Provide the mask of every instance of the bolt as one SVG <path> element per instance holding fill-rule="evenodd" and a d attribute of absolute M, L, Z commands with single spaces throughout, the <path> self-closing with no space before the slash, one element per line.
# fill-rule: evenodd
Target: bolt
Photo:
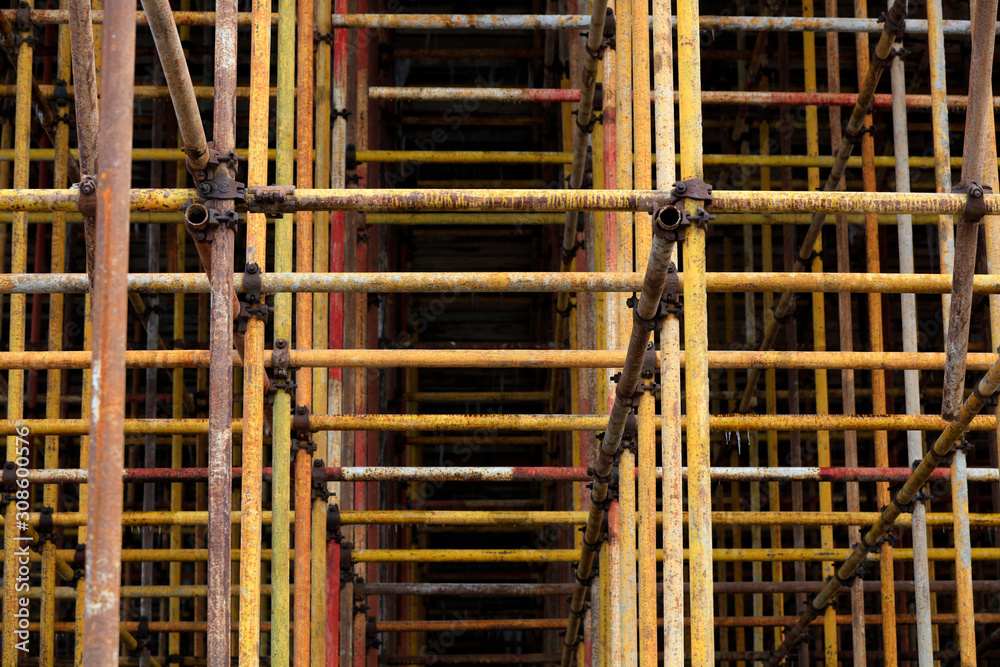
<path fill-rule="evenodd" d="M 80 188 L 81 193 L 85 195 L 89 195 L 94 194 L 96 189 L 95 185 L 92 180 L 86 180 L 81 183 Z"/>
<path fill-rule="evenodd" d="M 254 274 L 258 273 L 259 269 L 258 265 L 255 263 L 251 263 L 246 266 L 246 273 L 250 274 Z"/>
<path fill-rule="evenodd" d="M 983 195 L 983 191 L 981 187 L 977 184 L 972 184 L 969 190 L 969 195 L 974 198 L 981 198 Z"/>
<path fill-rule="evenodd" d="M 198 192 L 204 196 L 206 196 L 211 193 L 212 187 L 210 183 L 206 182 L 203 182 L 198 185 Z"/>
<path fill-rule="evenodd" d="M 206 239 L 206 233 L 204 232 L 196 232 L 195 235 L 195 240 L 200 242 L 204 242 Z"/>
<path fill-rule="evenodd" d="M 323 461 L 319 459 L 315 459 L 317 460 L 314 460 L 314 467 L 318 468 L 323 467 Z"/>
<path fill-rule="evenodd" d="M 284 349 L 287 345 L 287 341 L 284 339 L 277 339 L 279 340 L 275 341 L 275 347 Z"/>
<path fill-rule="evenodd" d="M 301 414 L 305 414 L 306 410 L 306 406 L 302 405 L 301 405 L 297 407 L 297 413 L 301 415 Z"/>
<path fill-rule="evenodd" d="M 687 191 L 687 187 L 686 183 L 682 182 L 676 182 L 674 189 L 677 194 L 683 194 Z"/>

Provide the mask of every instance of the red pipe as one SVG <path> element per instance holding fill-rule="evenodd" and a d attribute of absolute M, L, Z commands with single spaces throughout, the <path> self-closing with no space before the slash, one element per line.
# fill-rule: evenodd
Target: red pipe
<path fill-rule="evenodd" d="M 335 539 L 329 539 L 327 546 L 327 583 L 326 634 L 325 642 L 326 652 L 325 664 L 331 666 L 339 666 L 340 640 L 340 543 Z"/>

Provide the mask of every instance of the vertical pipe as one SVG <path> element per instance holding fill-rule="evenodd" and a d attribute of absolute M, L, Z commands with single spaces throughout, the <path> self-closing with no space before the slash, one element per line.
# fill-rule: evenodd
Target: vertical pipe
<path fill-rule="evenodd" d="M 940 193 L 950 193 L 952 189 L 952 179 L 950 159 L 950 136 L 946 95 L 946 66 L 942 24 L 943 20 L 941 0 L 929 0 L 926 5 L 928 26 L 928 48 L 930 75 L 933 150 L 935 159 L 935 190 Z M 938 230 L 939 273 L 950 274 L 954 272 L 954 232 L 952 216 L 938 216 Z M 943 333 L 947 337 L 951 303 L 951 294 L 942 294 Z M 932 614 L 936 611 L 937 599 L 933 593 L 930 597 L 930 610 Z M 932 548 L 932 531 L 927 531 L 926 548 Z M 932 646 L 937 647 L 937 627 L 932 629 Z M 933 569 L 928 573 L 933 576 Z"/>
<path fill-rule="evenodd" d="M 681 475 L 682 451 L 681 420 L 680 323 L 676 315 L 668 314 L 664 319 L 660 337 L 661 363 L 661 434 L 663 537 L 663 617 L 664 667 L 683 667 L 685 654 L 684 648 L 683 525 L 683 481 Z M 673 99 L 673 78 L 671 0 L 653 0 L 653 66 L 655 95 L 661 99 Z M 660 156 L 656 164 L 656 188 L 662 190 L 672 186 L 675 176 L 674 104 L 656 104 L 654 111 L 655 145 Z M 677 261 L 676 246 L 671 260 Z"/>
<path fill-rule="evenodd" d="M 89 432 L 92 449 L 88 471 L 90 502 L 88 509 L 89 542 L 86 554 L 86 595 L 84 665 L 96 667 L 117 664 L 119 644 L 119 607 L 122 530 L 121 526 L 122 498 L 121 470 L 124 457 L 124 416 L 128 249 L 128 236 L 119 230 L 129 215 L 134 81 L 135 35 L 134 6 L 119 0 L 108 0 L 105 12 L 101 98 L 106 101 L 100 123 L 100 170 L 97 181 L 97 265 L 102 269 L 93 294 L 94 354 L 92 365 L 92 397 Z M 19 61 L 30 67 L 30 47 L 22 44 Z"/>
<path fill-rule="evenodd" d="M 711 502 L 709 416 L 709 382 L 707 358 L 707 299 L 705 283 L 706 259 L 706 232 L 698 226 L 691 226 L 686 234 L 684 250 L 685 352 L 687 436 L 690 598 L 691 604 L 691 660 L 693 664 L 714 664 L 714 633 L 712 587 Z M 679 0 L 677 13 L 678 68 L 680 124 L 681 179 L 702 178 L 702 136 L 700 50 L 697 0 Z M 694 212 L 696 203 L 688 199 L 685 204 L 689 211 Z"/>
<path fill-rule="evenodd" d="M 57 608 L 55 593 L 56 576 L 55 544 L 52 540 L 42 543 L 42 598 L 40 616 L 41 637 L 39 654 L 41 665 L 51 667 L 55 660 L 55 638 L 54 625 Z M 60 116 L 56 132 L 53 184 L 54 188 L 65 188 L 68 183 L 69 133 L 68 117 Z M 50 244 L 52 251 L 51 272 L 55 274 L 64 272 L 66 267 L 66 213 L 55 212 L 53 216 Z M 49 302 L 48 350 L 59 351 L 63 346 L 64 308 L 65 295 L 51 294 Z M 49 370 L 46 377 L 46 419 L 57 419 L 61 416 L 62 374 L 61 370 Z M 58 29 L 57 79 L 69 80 L 71 71 L 69 29 L 61 25 Z M 44 442 L 44 468 L 54 468 L 59 466 L 59 437 L 46 435 Z M 56 510 L 59 497 L 58 486 L 46 485 L 43 491 L 42 505 Z"/>
<path fill-rule="evenodd" d="M 242 458 L 243 474 L 241 479 L 240 566 L 239 646 L 240 665 L 247 666 L 260 664 L 260 604 L 262 518 L 263 412 L 264 372 L 263 363 L 264 321 L 254 315 L 247 324 L 244 351 L 244 365 Z M 255 0 L 252 5 L 251 30 L 251 81 L 249 119 L 250 135 L 247 184 L 252 187 L 265 185 L 268 173 L 269 99 L 271 50 L 271 0 Z M 266 219 L 262 213 L 247 213 L 246 265 L 257 264 L 260 273 L 266 272 Z"/>
<path fill-rule="evenodd" d="M 326 665 L 326 589 L 325 582 L 327 574 L 327 500 L 322 494 L 312 500 L 311 542 L 312 554 L 311 572 L 313 585 L 311 593 L 312 621 L 310 629 L 311 658 L 314 666 L 319 667 Z M 322 461 L 318 459 L 314 463 L 322 465 Z"/>
<path fill-rule="evenodd" d="M 17 54 L 14 136 L 15 156 L 13 182 L 13 188 L 27 188 L 29 183 L 29 165 L 28 158 L 31 118 L 31 79 L 33 50 L 30 41 L 20 43 Z M 16 611 L 20 608 L 16 588 L 5 579 L 3 602 L 3 634 L 2 661 L 3 667 L 15 667 L 18 654 L 13 639 L 17 625 Z M 4 547 L 4 572 L 11 573 L 17 571 L 19 560 L 17 550 L 23 543 L 15 517 L 17 512 L 16 503 L 7 503 L 5 514 Z M 23 213 L 15 213 L 12 220 L 11 271 L 25 273 L 27 266 L 27 216 Z M 25 348 L 25 313 L 26 299 L 24 295 L 10 295 L 10 329 L 8 350 L 22 353 Z M 12 420 L 23 419 L 24 403 L 24 370 L 12 369 L 8 374 L 7 417 Z M 16 436 L 8 436 L 6 451 L 7 467 L 12 468 L 20 450 L 27 450 L 27 440 Z M 107 496 L 106 482 L 103 491 Z M 101 575 L 107 577 L 106 569 Z"/>
<path fill-rule="evenodd" d="M 291 435 L 290 418 L 292 395 L 283 388 L 278 388 L 274 397 L 272 439 L 272 548 L 277 557 L 272 559 L 272 585 L 271 602 L 272 614 L 271 663 L 276 667 L 287 667 L 290 663 L 290 560 L 287 556 L 290 552 L 291 523 L 290 519 L 291 487 Z M 295 19 L 294 0 L 281 0 L 278 7 L 277 52 L 276 158 L 275 173 L 277 185 L 291 185 L 293 181 L 295 114 Z M 293 214 L 287 213 L 275 222 L 274 243 L 275 272 L 290 272 L 293 267 Z M 274 339 L 290 342 L 292 338 L 292 295 L 287 292 L 274 295 Z"/>
<path fill-rule="evenodd" d="M 294 563 L 294 607 L 293 658 L 295 665 L 310 665 L 311 591 L 311 567 L 312 555 L 310 545 L 312 534 L 310 522 L 311 504 L 310 482 L 312 455 L 307 449 L 301 448 L 296 451 L 294 463 L 295 505 L 294 547 L 298 555 Z M 296 123 L 296 187 L 311 188 L 313 183 L 313 126 L 314 4 L 312 0 L 299 0 L 297 4 Z M 298 212 L 296 216 L 296 271 L 308 272 L 313 270 L 313 217 L 311 212 Z M 312 349 L 312 294 L 298 294 L 295 299 L 296 349 Z M 296 403 L 311 410 L 313 403 L 312 398 L 313 372 L 311 368 L 298 371 Z"/>
<path fill-rule="evenodd" d="M 313 667 L 326 665 L 327 651 L 325 646 L 327 605 L 325 585 L 327 567 L 326 498 L 320 497 L 313 500 L 311 581 L 316 583 L 311 588 L 311 642 L 310 654 Z M 329 187 L 331 176 L 331 41 L 322 38 L 316 42 L 315 61 L 315 104 L 314 135 L 315 155 L 315 182 L 324 187 Z M 314 213 L 313 248 L 313 271 L 326 272 L 330 270 L 331 232 L 333 213 Z M 313 346 L 317 349 L 329 349 L 329 336 L 330 294 L 313 294 Z M 328 390 L 330 382 L 329 369 L 316 367 L 313 371 L 313 405 L 326 410 L 329 402 Z M 329 36 L 331 29 L 331 0 L 315 0 L 315 23 L 319 36 Z M 320 455 L 331 465 L 339 465 L 339 455 L 335 464 L 329 456 L 329 439 L 339 438 L 339 434 L 321 432 L 314 435 Z M 316 516 L 322 517 L 317 524 Z"/>
<path fill-rule="evenodd" d="M 627 484 L 634 483 L 634 468 L 629 468 L 625 460 L 634 461 L 632 454 L 625 452 L 619 465 L 620 493 L 618 518 L 619 548 L 618 568 L 613 574 L 612 587 L 618 586 L 618 606 L 613 608 L 620 620 L 620 637 L 612 636 L 610 642 L 621 645 L 623 665 L 634 664 L 637 619 L 635 583 L 636 579 L 634 488 L 626 489 Z M 631 0 L 622 0 L 617 3 L 616 78 L 618 100 L 616 120 L 617 144 L 617 189 L 630 190 L 633 186 L 633 133 L 632 84 L 633 78 Z M 634 266 L 633 245 L 633 212 L 619 212 L 617 216 L 618 238 L 617 250 L 619 270 L 632 270 Z M 631 327 L 630 311 L 621 304 L 621 308 L 615 312 L 619 337 L 616 343 L 623 348 L 627 343 L 627 333 Z"/>
<path fill-rule="evenodd" d="M 813 312 L 813 350 L 826 351 L 826 327 L 825 294 L 812 294 Z M 817 93 L 815 33 L 803 32 L 805 88 L 806 93 Z M 837 663 L 837 638 L 836 611 L 831 607 L 824 612 L 824 658 L 826 666 L 835 667 Z M 806 106 L 807 155 L 813 157 L 819 156 L 818 111 L 817 106 Z M 815 409 L 818 414 L 829 414 L 826 369 L 820 369 L 815 372 Z M 830 441 L 829 432 L 820 430 L 817 434 L 817 463 L 822 467 L 831 465 Z M 819 504 L 821 512 L 831 512 L 833 508 L 831 484 L 820 482 L 819 487 Z M 828 549 L 834 548 L 832 526 L 821 526 L 821 548 Z M 819 168 L 809 168 L 807 173 L 809 191 L 819 190 Z M 802 0 L 802 15 L 807 18 L 814 15 L 813 0 Z M 810 263 L 812 272 L 823 273 L 823 264 L 821 256 L 816 256 Z M 823 578 L 834 575 L 834 563 L 826 560 L 822 565 Z M 812 252 L 822 253 L 822 236 L 816 239 Z"/>
<path fill-rule="evenodd" d="M 852 644 L 854 659 L 864 664 L 866 657 L 863 582 L 857 579 L 851 586 Z M 841 351 L 853 351 L 853 331 L 850 293 L 842 292 L 838 296 L 839 339 Z M 843 273 L 850 272 L 850 236 L 846 216 L 841 214 L 836 216 L 837 271 Z M 827 32 L 827 56 L 828 88 L 831 93 L 840 92 L 840 73 L 839 34 Z M 855 414 L 855 378 L 853 369 L 841 370 L 842 408 L 844 414 Z M 845 466 L 858 466 L 857 431 L 845 431 L 844 436 Z M 840 107 L 830 107 L 831 145 L 838 146 L 842 140 Z M 845 486 L 848 511 L 860 511 L 859 487 L 857 483 L 849 483 Z M 860 526 L 849 526 L 848 531 L 850 543 L 856 543 L 861 537 Z M 837 16 L 837 0 L 826 0 L 827 17 Z M 843 177 L 837 188 L 844 189 Z"/>
<path fill-rule="evenodd" d="M 761 232 L 761 248 L 762 270 L 766 272 L 773 270 L 773 246 L 771 225 L 763 225 Z M 776 381 L 776 370 L 768 369 L 765 373 L 765 406 L 768 414 L 777 414 Z M 777 431 L 767 431 L 767 464 L 772 467 L 779 465 L 778 444 Z M 761 123 L 759 130 L 759 142 L 761 155 L 770 154 L 770 126 L 766 121 Z M 776 481 L 768 484 L 768 506 L 770 511 L 780 511 L 780 501 L 779 486 Z M 770 547 L 775 549 L 781 546 L 781 526 L 772 526 L 770 530 Z M 774 615 L 782 614 L 784 610 L 784 595 L 777 593 L 772 596 L 772 607 Z M 765 191 L 770 190 L 771 184 L 770 168 L 764 167 L 761 171 L 761 189 Z M 771 570 L 771 581 L 782 581 L 782 563 L 773 563 Z M 764 293 L 762 300 L 763 309 L 765 313 L 771 308 L 774 299 L 770 293 Z M 780 644 L 782 630 L 775 627 L 774 638 L 774 645 Z"/>
<path fill-rule="evenodd" d="M 951 193 L 952 181 L 950 157 L 950 136 L 946 92 L 946 65 L 942 24 L 943 18 L 941 0 L 929 0 L 926 4 L 928 32 L 928 56 L 930 71 L 930 83 L 932 126 L 932 140 L 935 163 L 934 169 L 936 189 L 938 193 Z M 954 273 L 954 230 L 951 216 L 942 216 L 938 217 L 938 248 L 941 273 Z M 941 299 L 944 312 L 944 330 L 947 337 L 951 298 L 951 294 L 944 294 Z"/>
<path fill-rule="evenodd" d="M 184 416 L 184 369 L 177 368 L 172 371 L 172 418 L 179 419 Z M 178 343 L 184 340 L 185 332 L 184 326 L 185 294 L 175 294 L 174 299 L 173 324 L 173 338 L 176 348 Z M 173 262 L 175 270 L 182 269 L 186 262 L 186 240 L 187 232 L 183 226 L 178 225 L 174 231 L 176 248 Z M 175 468 L 183 468 L 183 436 L 174 434 L 171 438 L 171 466 Z M 184 484 L 174 482 L 170 487 L 170 511 L 180 511 L 182 507 Z M 169 581 L 171 586 L 178 586 L 181 582 L 181 563 L 171 562 L 169 568 Z M 169 602 L 169 620 L 173 622 L 180 621 L 181 610 L 179 598 L 171 598 Z M 180 655 L 180 633 L 170 633 L 168 640 L 168 655 Z M 170 549 L 181 549 L 181 526 L 173 526 L 170 530 Z M 184 173 L 183 167 L 180 168 L 182 178 Z"/>
<path fill-rule="evenodd" d="M 326 587 L 327 595 L 325 600 L 326 610 L 326 630 L 325 651 L 326 665 L 335 666 L 339 664 L 340 626 L 340 542 L 336 539 L 329 539 L 327 547 L 327 576 Z"/>
<path fill-rule="evenodd" d="M 632 530 L 638 530 L 638 590 L 630 583 L 630 592 L 636 594 L 636 609 L 639 636 L 638 657 L 626 658 L 626 664 L 650 665 L 657 662 L 658 642 L 656 622 L 657 615 L 656 564 L 656 526 L 653 518 L 656 513 L 655 445 L 655 400 L 651 392 L 647 390 L 640 399 L 638 457 L 639 466 L 637 505 L 641 517 L 638 526 L 631 522 L 625 524 Z M 632 0 L 631 12 L 632 66 L 632 117 L 633 121 L 634 171 L 633 186 L 637 189 L 650 189 L 652 184 L 652 133 L 650 113 L 649 13 L 647 0 Z M 645 273 L 653 236 L 647 233 L 635 234 L 635 271 Z M 635 213 L 634 222 L 641 231 L 649 228 L 650 218 L 646 212 Z M 634 634 L 625 638 L 635 642 Z"/>
<path fill-rule="evenodd" d="M 211 360 L 209 376 L 208 504 L 209 518 L 208 543 L 207 658 L 209 667 L 227 667 L 230 663 L 231 627 L 231 554 L 232 544 L 230 516 L 232 505 L 232 465 L 233 367 L 231 362 L 233 345 L 233 231 L 220 224 L 211 247 L 212 258 L 209 345 Z M 216 9 L 215 51 L 214 144 L 216 150 L 223 153 L 235 148 L 237 35 L 237 3 L 233 0 L 219 0 Z M 233 209 L 233 200 L 213 200 L 208 205 L 224 215 Z M 221 161 L 215 173 L 229 173 L 229 165 Z"/>
<path fill-rule="evenodd" d="M 608 546 L 607 575 L 609 580 L 607 605 L 609 618 L 608 639 L 609 652 L 608 657 L 608 664 L 617 667 L 624 664 L 623 648 L 623 636 L 621 607 L 622 587 L 614 582 L 620 579 L 620 563 L 622 556 L 622 547 L 620 539 L 619 526 L 621 525 L 619 500 L 611 500 L 608 512 Z"/>
<path fill-rule="evenodd" d="M 925 508 L 924 503 L 917 503 L 912 511 L 911 530 L 913 551 L 914 591 L 917 649 L 919 667 L 932 667 L 932 639 Z M 891 68 L 893 144 L 895 159 L 896 192 L 910 192 L 910 173 L 906 107 L 905 101 L 906 85 L 904 59 L 893 56 Z M 897 216 L 900 272 L 910 274 L 915 273 L 912 225 L 912 215 L 902 214 Z M 901 321 L 904 352 L 917 352 L 917 322 L 916 299 L 915 294 L 901 294 Z M 907 369 L 904 373 L 904 396 L 906 413 L 912 415 L 920 414 L 919 371 Z M 907 431 L 907 464 L 923 457 L 922 431 Z M 889 0 L 890 7 L 897 0 Z M 902 48 L 901 38 L 898 45 Z"/>
<path fill-rule="evenodd" d="M 987 114 L 987 126 L 986 151 L 983 178 L 984 185 L 990 185 L 995 192 L 1000 191 L 1000 179 L 998 173 L 995 118 L 992 114 Z M 1000 266 L 1000 221 L 993 215 L 984 217 L 985 228 L 986 252 L 989 274 L 997 271 L 996 267 Z M 989 304 L 991 335 L 991 341 L 1000 341 L 1000 299 L 995 295 L 990 295 Z M 985 653 L 990 645 L 991 640 L 987 639 L 985 648 L 982 643 L 977 648 L 977 653 Z M 997 636 L 997 630 L 992 635 Z"/>
<path fill-rule="evenodd" d="M 896 635 L 893 546 L 888 540 L 880 546 L 881 600 L 883 620 L 882 629 L 885 664 L 889 667 L 897 665 L 897 640 Z M 871 293 L 868 297 L 869 337 L 870 348 L 873 353 L 883 352 L 882 309 L 881 295 Z M 866 248 L 866 268 L 869 273 L 877 273 L 880 269 L 880 255 L 877 217 L 871 214 L 865 214 Z M 874 162 L 874 141 L 870 134 L 865 134 L 861 140 L 864 188 L 868 193 L 876 190 Z M 873 413 L 882 414 L 886 411 L 885 380 L 885 371 L 877 370 L 872 372 Z M 888 450 L 888 435 L 886 431 L 876 431 L 874 436 L 875 442 L 875 464 L 880 467 L 889 465 Z M 858 75 L 862 77 L 869 67 L 868 34 L 858 34 L 856 38 L 858 57 Z M 877 504 L 881 506 L 887 505 L 891 499 L 887 482 L 879 482 L 876 486 Z M 855 0 L 855 16 L 864 19 L 867 15 L 866 3 Z M 863 127 L 870 128 L 872 124 L 871 114 L 865 114 Z"/>
<path fill-rule="evenodd" d="M 334 29 L 333 67 L 333 109 L 336 113 L 346 108 L 347 64 L 347 29 Z M 331 142 L 330 187 L 336 189 L 345 187 L 347 119 L 338 113 L 332 119 Z M 345 268 L 345 212 L 339 211 L 330 214 L 330 272 L 343 272 Z M 328 344 L 330 349 L 342 349 L 344 342 L 344 307 L 345 301 L 343 293 L 333 293 L 329 297 Z M 335 415 L 343 413 L 343 368 L 331 367 L 329 371 L 327 414 Z M 328 433 L 326 460 L 329 466 L 341 466 L 344 439 L 342 431 Z M 329 483 L 328 489 L 332 497 L 341 500 L 341 483 Z M 335 0 L 334 8 L 337 14 L 347 14 L 347 0 Z M 328 559 L 328 568 L 340 566 Z M 328 606 L 328 625 L 331 612 Z M 339 594 L 339 568 L 337 578 Z"/>

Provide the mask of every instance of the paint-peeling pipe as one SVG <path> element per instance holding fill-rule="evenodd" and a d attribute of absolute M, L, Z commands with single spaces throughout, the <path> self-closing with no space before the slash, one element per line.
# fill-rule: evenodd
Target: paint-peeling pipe
<path fill-rule="evenodd" d="M 205 169 L 209 157 L 206 136 L 182 45 L 168 0 L 143 0 L 145 15 L 155 43 L 178 122 L 178 129 L 184 144 L 184 148 L 191 170 L 196 172 Z"/>

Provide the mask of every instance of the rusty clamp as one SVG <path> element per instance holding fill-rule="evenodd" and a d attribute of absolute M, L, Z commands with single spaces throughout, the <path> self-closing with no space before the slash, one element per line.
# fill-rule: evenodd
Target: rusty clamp
<path fill-rule="evenodd" d="M 194 179 L 200 197 L 205 200 L 232 200 L 243 202 L 246 198 L 246 191 L 244 183 L 236 181 L 232 176 L 237 173 L 239 158 L 235 151 L 217 151 L 214 147 L 214 142 L 208 142 L 209 155 L 205 170 L 193 170 L 189 155 L 186 161 L 186 166 Z M 223 170 L 218 169 L 224 163 L 227 168 Z M 186 153 L 191 149 L 184 149 Z"/>
<path fill-rule="evenodd" d="M 290 367 L 290 359 L 289 346 L 287 340 L 283 338 L 275 339 L 271 362 L 273 377 L 268 392 L 268 398 L 273 402 L 273 395 L 279 390 L 293 393 L 298 386 L 293 377 L 298 368 Z"/>
<path fill-rule="evenodd" d="M 97 200 L 96 195 L 97 185 L 96 176 L 92 175 L 83 175 L 78 186 L 79 194 L 78 196 L 77 207 L 80 213 L 86 218 L 92 219 L 96 217 Z"/>
<path fill-rule="evenodd" d="M 963 222 L 972 223 L 977 223 L 988 213 L 984 195 L 993 193 L 992 187 L 984 184 L 982 185 L 973 181 L 969 181 L 958 184 L 952 188 L 952 193 L 966 195 L 966 201 L 962 216 Z"/>
<path fill-rule="evenodd" d="M 295 213 L 295 207 L 293 198 L 295 191 L 295 186 L 282 186 L 273 185 L 269 186 L 256 186 L 246 188 L 246 193 L 250 200 L 248 204 L 248 210 L 257 213 L 261 213 L 270 218 L 279 217 L 286 213 Z"/>
<path fill-rule="evenodd" d="M 708 228 L 706 224 L 716 217 L 705 211 L 705 207 L 711 206 L 713 201 L 712 186 L 701 179 L 688 179 L 675 183 L 670 193 L 670 199 L 658 206 L 654 203 L 650 203 L 649 212 L 652 217 L 653 234 L 668 242 L 675 243 L 683 241 L 685 237 L 685 229 L 693 223 L 704 229 Z M 703 203 L 693 215 L 683 207 L 677 205 L 688 199 Z"/>
<path fill-rule="evenodd" d="M 610 48 L 615 51 L 616 45 L 616 20 L 613 8 L 607 7 L 602 38 L 602 42 L 596 50 L 590 48 L 588 43 L 585 41 L 584 46 L 585 50 L 590 56 L 596 60 L 603 60 L 605 51 Z M 589 38 L 589 32 L 580 32 L 579 36 L 585 38 L 585 40 Z"/>

